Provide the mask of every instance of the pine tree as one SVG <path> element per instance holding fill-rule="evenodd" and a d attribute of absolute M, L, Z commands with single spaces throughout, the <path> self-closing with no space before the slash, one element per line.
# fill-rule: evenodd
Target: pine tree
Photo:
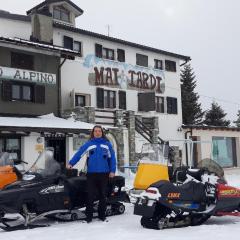
<path fill-rule="evenodd" d="M 199 96 L 194 90 L 196 88 L 196 84 L 195 77 L 193 70 L 190 65 L 191 64 L 187 64 L 181 72 L 181 78 L 182 86 L 181 84 L 182 103 L 182 107 L 183 123 L 187 125 L 196 125 L 202 123 L 202 120 L 204 113 L 201 108 L 201 104 L 199 102 L 198 104 Z"/>
<path fill-rule="evenodd" d="M 238 117 L 236 121 L 233 122 L 236 124 L 236 127 L 240 128 L 240 110 L 238 110 L 238 112 L 237 117 Z"/>
<path fill-rule="evenodd" d="M 228 126 L 230 125 L 230 121 L 225 119 L 226 115 L 227 115 L 221 107 L 221 106 L 216 103 L 217 102 L 212 102 L 211 109 L 206 112 L 204 123 L 207 125 L 212 126 Z"/>

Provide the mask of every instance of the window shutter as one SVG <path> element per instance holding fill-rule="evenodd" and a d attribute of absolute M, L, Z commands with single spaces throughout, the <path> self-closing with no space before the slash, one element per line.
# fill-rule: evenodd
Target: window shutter
<path fill-rule="evenodd" d="M 125 62 L 125 51 L 121 49 L 117 49 L 117 60 L 120 62 Z"/>
<path fill-rule="evenodd" d="M 178 108 L 177 103 L 177 98 L 173 98 L 173 114 L 177 114 L 178 113 L 178 109 L 177 106 Z"/>
<path fill-rule="evenodd" d="M 95 53 L 96 57 L 101 58 L 102 58 L 102 45 L 98 44 L 95 44 Z"/>
<path fill-rule="evenodd" d="M 151 111 L 155 111 L 156 106 L 155 99 L 155 93 L 153 92 L 149 92 L 145 93 L 139 93 L 138 96 L 138 111 L 144 111 L 146 112 Z"/>
<path fill-rule="evenodd" d="M 97 108 L 104 108 L 104 89 L 102 88 L 98 88 L 96 89 L 97 91 Z"/>
<path fill-rule="evenodd" d="M 164 107 L 165 103 L 164 105 L 165 101 L 163 96 L 161 99 L 162 99 L 161 108 L 161 113 L 164 113 L 165 111 L 165 105 Z"/>
<path fill-rule="evenodd" d="M 3 81 L 2 84 L 2 100 L 7 101 L 11 101 L 12 97 L 12 86 L 11 82 L 5 81 Z"/>
<path fill-rule="evenodd" d="M 148 56 L 140 54 L 136 54 L 136 64 L 140 66 L 143 66 L 148 67 Z"/>
<path fill-rule="evenodd" d="M 116 108 L 116 92 L 114 92 L 114 97 L 113 108 Z"/>
<path fill-rule="evenodd" d="M 66 36 L 64 36 L 64 48 L 71 49 L 69 50 L 73 50 L 73 38 Z"/>
<path fill-rule="evenodd" d="M 41 85 L 35 85 L 35 89 L 34 94 L 35 98 L 35 102 L 40 104 L 44 104 L 45 102 L 45 86 Z"/>
<path fill-rule="evenodd" d="M 176 114 L 178 113 L 177 102 L 177 98 L 167 97 L 167 113 L 170 114 Z"/>
<path fill-rule="evenodd" d="M 172 102 L 170 97 L 167 97 L 167 113 L 170 114 L 171 114 L 172 110 Z"/>
<path fill-rule="evenodd" d="M 127 110 L 126 109 L 126 92 L 124 91 L 119 91 L 119 109 Z"/>

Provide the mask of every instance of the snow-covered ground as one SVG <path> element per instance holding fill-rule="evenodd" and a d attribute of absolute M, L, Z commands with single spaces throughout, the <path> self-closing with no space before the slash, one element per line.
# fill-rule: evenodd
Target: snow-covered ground
<path fill-rule="evenodd" d="M 194 240 L 214 239 L 219 240 L 235 240 L 239 239 L 240 233 L 240 218 L 234 217 L 212 217 L 204 224 L 200 226 L 174 229 L 166 229 L 161 231 L 142 228 L 140 224 L 140 217 L 133 215 L 133 206 L 130 204 L 126 204 L 126 212 L 124 215 L 116 216 L 109 218 L 109 222 L 100 222 L 96 220 L 90 224 L 78 222 L 66 223 L 62 223 L 52 222 L 50 227 L 11 232 L 11 233 L 0 231 L 0 240 L 43 240 L 47 239 L 52 240 L 106 240 L 110 239 L 115 240 L 159 240 L 163 239 L 170 240 L 185 240 L 189 239 Z M 226 171 L 226 177 L 230 185 L 240 187 L 240 169 L 231 169 Z"/>

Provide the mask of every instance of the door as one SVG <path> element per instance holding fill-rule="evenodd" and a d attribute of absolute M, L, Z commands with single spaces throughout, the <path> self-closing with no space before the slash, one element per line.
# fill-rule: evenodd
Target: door
<path fill-rule="evenodd" d="M 60 163 L 61 167 L 65 167 L 66 159 L 66 138 L 54 138 L 49 137 L 45 138 L 45 143 L 46 147 L 53 147 L 54 149 L 54 159 L 58 162 Z"/>
<path fill-rule="evenodd" d="M 193 167 L 197 167 L 199 160 L 198 144 L 199 143 L 194 143 L 193 146 L 193 157 L 192 161 Z M 192 136 L 192 141 L 198 141 L 198 138 L 196 136 Z"/>

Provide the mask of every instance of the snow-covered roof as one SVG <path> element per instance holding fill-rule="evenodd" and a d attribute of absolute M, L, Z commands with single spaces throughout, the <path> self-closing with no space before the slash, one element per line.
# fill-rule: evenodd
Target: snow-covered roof
<path fill-rule="evenodd" d="M 74 56 L 80 56 L 81 54 L 80 52 L 65 48 L 60 46 L 48 44 L 46 44 L 35 42 L 32 41 L 19 38 L 3 37 L 1 35 L 0 40 L 2 42 L 6 42 L 6 43 L 30 46 L 37 48 L 42 49 L 49 51 L 56 51 L 61 53 L 61 55 L 65 55 L 66 54 Z"/>
<path fill-rule="evenodd" d="M 204 130 L 208 130 L 225 131 L 231 131 L 240 132 L 240 128 L 239 127 L 227 126 L 213 126 L 204 124 L 200 125 L 184 125 L 183 123 L 182 127 L 183 129 L 187 129 Z"/>
<path fill-rule="evenodd" d="M 76 121 L 73 119 L 65 119 L 56 117 L 52 114 L 41 116 L 35 118 L 17 117 L 0 117 L 0 128 L 2 129 L 6 128 L 8 130 L 19 128 L 23 128 L 30 129 L 34 130 L 34 129 L 38 130 L 42 129 L 42 131 L 45 131 L 53 129 L 56 131 L 62 132 L 63 129 L 65 133 L 66 132 L 69 131 L 69 133 L 76 133 L 80 131 L 81 130 L 89 130 L 93 128 L 95 124 L 85 123 L 87 122 Z"/>

